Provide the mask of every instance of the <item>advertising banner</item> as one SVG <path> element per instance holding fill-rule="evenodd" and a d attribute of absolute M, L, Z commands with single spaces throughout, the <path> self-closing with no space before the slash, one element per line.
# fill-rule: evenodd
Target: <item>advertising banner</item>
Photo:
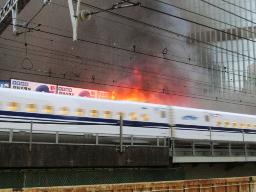
<path fill-rule="evenodd" d="M 9 88 L 10 86 L 10 81 L 8 80 L 0 80 L 0 88 Z"/>
<path fill-rule="evenodd" d="M 56 93 L 56 85 L 50 84 L 41 83 L 26 81 L 21 80 L 11 79 L 11 88 L 14 89 L 25 90 L 32 91 L 43 92 L 52 93 Z"/>
<path fill-rule="evenodd" d="M 84 97 L 96 98 L 105 99 L 110 99 L 111 97 L 109 92 L 95 90 L 78 88 L 65 86 L 50 84 L 41 83 L 26 81 L 21 80 L 11 79 L 11 87 L 12 89 L 16 89 L 32 91 L 45 92 L 49 93 L 53 93 L 63 95 L 77 96 Z"/>
<path fill-rule="evenodd" d="M 78 88 L 63 86 L 58 86 L 58 94 L 65 95 L 79 96 L 83 97 L 98 98 L 105 99 L 109 99 L 110 97 L 109 93 L 108 92 L 95 90 L 87 89 Z"/>

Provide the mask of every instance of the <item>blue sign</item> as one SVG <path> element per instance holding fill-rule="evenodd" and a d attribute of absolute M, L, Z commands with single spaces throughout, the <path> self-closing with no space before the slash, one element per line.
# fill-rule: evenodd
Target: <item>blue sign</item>
<path fill-rule="evenodd" d="M 10 86 L 10 81 L 6 80 L 0 80 L 0 88 L 9 88 Z"/>
<path fill-rule="evenodd" d="M 187 116 L 183 116 L 182 119 L 185 120 L 194 120 L 198 119 L 198 117 L 190 115 L 185 115 Z"/>

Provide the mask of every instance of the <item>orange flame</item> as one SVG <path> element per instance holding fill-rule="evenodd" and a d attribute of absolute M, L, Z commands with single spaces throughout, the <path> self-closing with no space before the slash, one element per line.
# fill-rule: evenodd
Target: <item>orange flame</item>
<path fill-rule="evenodd" d="M 133 89 L 135 90 L 125 91 L 123 90 L 119 92 L 120 91 L 113 91 L 112 94 L 112 100 L 122 100 L 133 101 L 144 102 L 148 102 L 148 98 L 146 97 L 145 93 L 144 93 L 141 91 L 137 89 Z"/>
<path fill-rule="evenodd" d="M 136 67 L 133 71 L 131 79 L 125 83 L 130 85 L 128 86 L 134 88 L 130 89 L 121 89 L 121 88 L 114 91 L 112 91 L 112 94 L 111 99 L 114 100 L 124 100 L 128 101 L 145 102 L 159 104 L 174 105 L 185 106 L 190 105 L 190 101 L 189 100 L 184 98 L 184 97 L 179 96 L 169 93 L 168 90 L 164 90 L 160 91 L 159 89 L 159 93 L 147 91 L 143 91 L 143 88 L 144 80 L 143 76 L 137 68 Z"/>

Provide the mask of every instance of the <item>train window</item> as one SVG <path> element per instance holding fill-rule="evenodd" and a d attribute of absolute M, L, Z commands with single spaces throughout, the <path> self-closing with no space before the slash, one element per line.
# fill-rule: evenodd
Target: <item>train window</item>
<path fill-rule="evenodd" d="M 125 113 L 121 112 L 119 112 L 117 113 L 117 117 L 119 120 L 121 115 L 124 119 L 125 116 Z"/>
<path fill-rule="evenodd" d="M 160 111 L 160 114 L 161 118 L 166 118 L 166 111 Z"/>
<path fill-rule="evenodd" d="M 131 112 L 133 113 L 130 113 L 130 119 L 133 120 L 137 120 L 137 114 L 135 112 Z"/>
<path fill-rule="evenodd" d="M 256 124 L 254 124 L 254 128 L 256 128 Z"/>
<path fill-rule="evenodd" d="M 8 105 L 8 109 L 12 111 L 17 111 L 19 107 L 19 104 L 16 102 L 9 102 Z"/>
<path fill-rule="evenodd" d="M 217 126 L 221 126 L 222 124 L 222 122 L 221 121 L 217 121 Z"/>
<path fill-rule="evenodd" d="M 238 127 L 238 123 L 237 122 L 234 122 L 232 123 L 233 127 L 236 127 L 234 128 Z"/>
<path fill-rule="evenodd" d="M 68 107 L 62 107 L 60 110 L 61 114 L 64 115 L 68 115 L 69 114 L 69 110 Z"/>
<path fill-rule="evenodd" d="M 47 113 L 51 114 L 55 111 L 54 110 L 53 106 L 49 105 L 46 105 L 44 108 L 44 112 Z"/>
<path fill-rule="evenodd" d="M 140 115 L 142 116 L 143 121 L 148 121 L 149 120 L 149 116 L 146 114 L 145 114 Z"/>
<path fill-rule="evenodd" d="M 244 122 L 243 124 L 242 122 L 240 125 L 241 128 L 244 128 L 245 126 Z"/>
<path fill-rule="evenodd" d="M 91 109 L 91 116 L 94 117 L 98 117 L 99 115 L 99 114 L 98 110 L 93 109 L 92 111 Z"/>
<path fill-rule="evenodd" d="M 85 112 L 84 109 L 80 108 L 79 107 L 76 111 L 76 115 L 79 116 L 84 116 Z"/>
<path fill-rule="evenodd" d="M 28 112 L 32 112 L 32 113 L 37 111 L 37 107 L 36 104 L 34 104 L 30 103 L 32 104 L 27 104 L 27 106 L 26 107 Z"/>
<path fill-rule="evenodd" d="M 230 123 L 229 121 L 225 121 L 225 126 L 228 127 L 229 127 Z"/>
<path fill-rule="evenodd" d="M 251 124 L 249 122 L 247 125 L 247 128 L 251 128 Z"/>
<path fill-rule="evenodd" d="M 205 115 L 205 121 L 208 122 L 210 121 L 210 119 L 209 115 Z"/>
<path fill-rule="evenodd" d="M 112 118 L 112 112 L 110 111 L 104 111 L 104 118 Z"/>

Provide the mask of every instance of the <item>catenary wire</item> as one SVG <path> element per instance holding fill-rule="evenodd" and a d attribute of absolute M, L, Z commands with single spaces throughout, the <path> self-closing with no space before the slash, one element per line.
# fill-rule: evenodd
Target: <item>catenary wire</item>
<path fill-rule="evenodd" d="M 225 12 L 235 16 L 239 18 L 244 20 L 253 24 L 256 24 L 256 22 L 253 22 L 253 21 L 243 17 L 237 14 L 232 12 L 233 11 L 229 11 L 223 8 L 216 5 L 205 0 L 199 0 L 209 5 L 211 5 L 211 6 L 221 10 Z"/>
<path fill-rule="evenodd" d="M 180 10 L 185 11 L 192 14 L 197 15 L 204 18 L 217 22 L 230 26 L 237 28 L 239 28 L 239 27 L 230 23 L 225 22 L 214 18 L 209 16 L 204 15 L 193 11 L 191 11 L 187 9 L 174 5 L 170 3 L 165 2 L 161 0 L 151 0 L 165 5 L 166 5 L 176 8 Z M 252 34 L 256 34 L 254 31 L 247 30 L 247 29 L 242 28 L 241 27 L 242 31 L 244 31 L 248 32 Z"/>
<path fill-rule="evenodd" d="M 180 78 L 172 76 L 161 75 L 161 74 L 146 70 L 139 70 L 143 73 L 146 73 L 155 76 L 163 78 L 161 79 L 169 80 L 174 79 L 186 81 L 195 83 L 200 84 L 206 85 L 207 86 L 212 86 L 209 83 L 200 81 L 196 81 L 191 79 L 185 78 Z M 53 58 L 48 56 L 42 55 L 37 53 L 36 55 L 38 56 L 50 58 L 56 60 L 60 60 L 59 58 Z M 230 91 L 234 91 L 234 89 L 224 88 L 225 87 L 214 86 L 217 88 Z M 134 69 L 133 67 L 124 67 L 127 69 L 131 71 L 135 70 Z M 110 64 L 106 62 L 104 62 L 104 65 L 110 65 L 115 66 L 117 65 Z M 61 62 L 62 61 L 66 61 L 74 63 L 74 61 L 69 61 L 65 59 L 61 59 Z M 8 48 L 4 46 L 5 47 L 0 47 L 0 48 L 4 49 L 8 49 Z M 124 66 L 119 65 L 118 67 L 122 69 Z M 89 64 L 88 63 L 85 65 L 97 66 L 95 65 Z M 80 62 L 76 61 L 77 64 L 81 64 Z M 17 48 L 22 49 L 19 47 L 14 47 Z M 35 54 L 34 53 L 30 53 L 33 55 Z M 128 72 L 124 70 L 122 70 L 125 72 Z M 97 62 L 102 62 L 100 61 L 96 61 Z M 93 60 L 94 62 L 95 62 L 95 60 Z M 87 57 L 86 59 L 88 59 Z M 40 52 L 41 54 L 41 51 Z"/>
<path fill-rule="evenodd" d="M 144 9 L 148 10 L 162 14 L 178 19 L 191 23 L 207 28 L 223 33 L 242 39 L 243 39 L 256 43 L 256 41 L 255 41 L 251 39 L 245 38 L 247 37 L 242 37 L 242 36 L 231 33 L 224 30 L 219 29 L 214 27 L 194 21 L 193 21 L 189 19 L 183 18 L 179 16 L 172 14 L 168 12 L 163 11 L 150 7 L 142 5 L 140 7 L 144 8 Z"/>
<path fill-rule="evenodd" d="M 116 15 L 121 16 L 127 19 L 129 19 L 136 22 L 141 22 L 139 23 L 145 24 L 154 28 L 155 28 L 166 31 L 167 32 L 169 32 L 178 36 L 181 36 L 185 38 L 193 40 L 198 42 L 203 43 L 207 45 L 222 49 L 223 50 L 228 51 L 226 52 L 236 53 L 236 52 L 220 47 L 203 41 L 193 38 L 189 37 L 190 36 L 185 36 L 185 35 L 170 31 L 171 30 L 164 29 L 160 27 L 156 26 L 140 21 L 136 20 L 132 18 L 128 17 L 118 14 L 114 13 L 110 11 L 106 11 L 109 13 L 115 14 Z M 255 60 L 255 58 L 245 55 L 241 54 L 242 53 L 238 53 L 236 54 L 240 55 L 244 57 L 248 57 L 250 59 Z M 100 8 L 99 8 L 83 2 L 80 3 L 85 4 L 87 4 L 85 5 L 91 6 L 98 9 L 103 10 L 105 10 Z M 30 28 L 30 30 L 34 30 L 43 32 L 47 33 L 46 31 L 42 31 L 44 30 Z M 18 27 L 24 28 L 24 26 L 22 26 L 18 25 Z M 60 36 L 65 37 L 65 35 L 63 35 L 57 34 Z M 50 32 L 47 32 L 49 33 L 50 35 Z M 52 33 L 53 35 L 55 34 L 53 33 Z M 56 33 L 55 35 L 57 35 Z"/>
<path fill-rule="evenodd" d="M 90 43 L 96 44 L 97 45 L 101 45 L 106 47 L 117 48 L 117 49 L 130 52 L 140 54 L 147 56 L 154 57 L 159 59 L 163 59 L 176 62 L 179 63 L 187 64 L 190 65 L 203 68 L 207 69 L 211 69 L 217 71 L 225 72 L 226 71 L 222 71 L 218 69 L 215 69 L 204 67 L 197 65 L 181 61 L 171 59 L 167 58 L 165 58 L 158 56 L 150 54 L 148 54 L 141 52 L 135 51 L 135 52 L 128 49 L 118 47 L 110 45 L 108 45 L 96 42 L 80 39 L 78 40 L 83 41 Z M 29 28 L 32 30 L 43 32 L 49 34 L 56 35 L 62 37 L 68 38 L 72 38 L 72 37 L 65 35 L 53 33 L 51 32 L 43 31 L 39 29 Z M 244 75 L 238 74 L 234 74 L 238 76 L 242 76 Z M 231 74 L 232 74 L 232 72 L 228 72 Z M 20 26 L 23 27 L 25 26 Z M 256 78 L 251 78 L 254 79 Z"/>
<path fill-rule="evenodd" d="M 251 13 L 252 13 L 256 14 L 256 12 L 246 8 L 238 5 L 229 1 L 225 0 L 221 0 L 226 3 L 234 6 L 247 11 Z"/>
<path fill-rule="evenodd" d="M 65 79 L 61 77 L 55 77 L 51 76 L 51 78 L 66 80 L 69 80 L 75 82 L 81 82 L 91 84 L 96 84 L 102 86 L 114 87 L 123 89 L 138 90 L 140 91 L 154 93 L 166 95 L 178 96 L 196 99 L 200 99 L 205 100 L 226 103 L 235 104 L 243 106 L 256 107 L 255 103 L 245 102 L 241 103 L 243 102 L 241 100 L 237 102 L 230 100 L 232 99 L 226 100 L 222 100 L 219 98 L 211 98 L 203 97 L 202 95 L 190 94 L 189 96 L 184 94 L 174 93 L 176 92 L 169 93 L 170 91 L 167 93 L 168 92 L 163 93 L 163 91 L 157 90 L 146 89 L 130 87 L 131 86 L 116 85 L 98 82 L 94 82 L 82 80 L 75 79 L 69 78 Z M 0 68 L 0 71 L 25 74 L 33 75 L 45 77 L 49 77 L 48 75 L 38 74 L 39 73 L 24 72 L 11 69 Z"/>
<path fill-rule="evenodd" d="M 205 42 L 201 40 L 196 39 L 189 36 L 184 35 L 180 33 L 174 32 L 167 29 L 161 28 L 161 27 L 146 23 L 146 22 L 141 21 L 128 17 L 125 16 L 120 14 L 115 13 L 111 11 L 107 11 L 105 12 L 110 13 L 119 17 L 124 18 L 131 21 L 146 25 L 147 26 L 151 27 L 155 29 L 161 30 L 175 35 L 179 37 L 181 37 L 192 40 L 192 41 L 196 41 L 196 42 L 200 43 L 213 47 L 223 50 L 227 52 L 233 53 L 238 55 L 242 57 L 247 57 L 249 59 L 254 61 L 256 59 L 253 57 L 251 57 L 247 55 L 241 54 L 243 53 L 236 52 L 232 50 L 227 49 L 216 45 Z M 90 7 L 101 10 L 106 10 L 83 2 L 80 3 Z M 60 5 L 55 3 L 56 6 Z M 242 36 L 241 38 L 243 39 Z"/>
<path fill-rule="evenodd" d="M 186 81 L 188 82 L 192 82 L 197 84 L 201 84 L 207 86 L 212 86 L 208 83 L 203 81 L 194 80 L 186 78 L 182 78 L 174 76 L 169 76 L 146 70 L 140 69 L 140 72 L 148 74 L 151 76 L 159 77 L 164 80 L 173 80 L 173 79 Z M 112 69 L 119 70 L 115 68 L 120 68 L 119 71 L 122 71 L 131 74 L 134 69 L 133 67 L 125 67 L 121 65 L 112 64 L 105 62 L 100 61 L 92 59 L 89 59 L 93 61 L 93 62 L 102 63 L 105 65 L 111 65 L 116 67 L 114 68 L 106 68 L 111 71 Z M 65 59 L 54 58 L 40 54 L 36 53 L 36 54 L 32 52 L 31 55 L 41 56 L 42 57 L 46 57 L 55 60 L 65 61 L 69 63 L 74 63 L 74 61 L 70 61 Z M 13 49 L 7 48 L 7 47 L 3 45 L 2 47 L 0 46 L 1 49 L 13 50 L 18 49 L 23 49 L 19 47 L 14 47 L 15 49 Z M 235 90 L 231 89 L 226 88 L 217 86 L 216 88 L 232 91 L 234 91 Z M 100 67 L 98 66 L 100 65 L 95 65 L 87 63 L 86 62 L 86 66 Z M 128 72 L 127 70 L 120 70 L 124 68 L 129 70 L 132 72 Z M 79 65 L 84 65 L 79 62 L 75 62 Z M 52 64 L 59 65 L 58 63 L 52 63 L 51 61 Z M 92 69 L 89 70 L 93 71 Z M 33 50 L 34 49 L 30 50 L 33 51 Z M 102 65 L 99 66 L 102 67 Z M 1 42 L 0 44 L 1 46 Z M 21 50 L 20 52 L 22 52 Z M 14 56 L 13 54 L 12 56 Z M 88 59 L 87 57 L 86 59 Z M 41 51 L 40 52 L 41 54 Z"/>
<path fill-rule="evenodd" d="M 206 67 L 191 63 L 168 58 L 166 57 L 162 57 L 157 55 L 145 53 L 146 52 L 136 51 L 137 50 L 133 51 L 122 47 L 112 46 L 114 45 L 109 45 L 102 43 L 92 41 L 79 38 L 78 40 L 82 42 L 88 42 L 86 43 L 94 44 L 100 46 L 116 49 L 121 50 L 126 52 L 135 53 L 137 54 L 146 56 L 151 57 L 158 59 L 161 59 L 174 62 L 183 64 L 188 65 L 195 67 L 198 67 L 204 69 L 212 70 L 222 72 L 226 72 L 224 71 L 219 69 L 215 69 L 210 67 Z M 60 37 L 72 39 L 72 37 L 67 35 L 59 34 L 47 31 L 44 31 L 39 29 L 29 28 L 32 30 L 36 30 L 36 31 L 52 35 L 55 35 Z M 240 74 L 236 74 L 232 72 L 228 72 L 231 74 L 237 75 L 238 76 L 242 76 L 242 77 L 244 76 Z M 256 77 L 254 78 L 251 79 L 256 79 Z"/>
<path fill-rule="evenodd" d="M 115 15 L 133 22 L 142 24 L 143 25 L 165 32 L 175 35 L 179 37 L 184 37 L 182 38 L 188 39 L 195 42 L 200 43 L 213 47 L 217 48 L 224 51 L 239 55 L 239 56 L 244 57 L 245 57 L 254 61 L 256 60 L 254 57 L 251 57 L 228 49 L 203 41 L 196 38 L 191 37 L 183 34 L 172 31 L 168 29 L 163 28 L 140 20 L 136 20 L 136 19 L 119 14 L 115 13 L 111 11 L 108 11 L 108 13 Z M 84 5 L 97 9 L 103 9 L 89 4 L 88 3 L 80 2 Z"/>

